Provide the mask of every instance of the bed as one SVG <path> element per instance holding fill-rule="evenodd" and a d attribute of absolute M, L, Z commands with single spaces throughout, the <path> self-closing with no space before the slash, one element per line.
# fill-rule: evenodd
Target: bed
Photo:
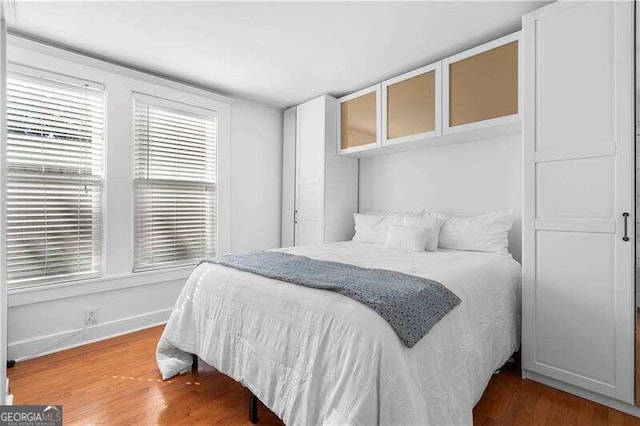
<path fill-rule="evenodd" d="M 519 346 L 520 265 L 508 255 L 465 251 L 409 252 L 384 249 L 382 245 L 349 241 L 314 247 L 298 247 L 278 250 L 315 259 L 346 263 L 369 268 L 389 269 L 438 281 L 463 300 L 411 348 L 406 347 L 386 321 L 369 307 L 347 297 L 329 291 L 303 287 L 218 265 L 203 263 L 194 270 L 177 301 L 157 348 L 158 367 L 165 379 L 190 370 L 192 353 L 223 373 L 242 383 L 287 424 L 367 424 L 395 425 L 400 424 L 472 424 L 472 408 L 480 398 L 493 372 L 504 364 Z"/>

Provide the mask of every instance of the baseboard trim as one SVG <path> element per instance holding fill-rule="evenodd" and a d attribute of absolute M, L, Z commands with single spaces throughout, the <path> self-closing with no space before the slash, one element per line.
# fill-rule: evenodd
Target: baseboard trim
<path fill-rule="evenodd" d="M 555 388 L 578 396 L 600 404 L 626 413 L 636 417 L 640 417 L 640 407 L 633 405 L 602 395 L 597 394 L 570 384 L 564 383 L 554 379 L 523 369 L 522 374 L 523 378 L 532 380 Z"/>
<path fill-rule="evenodd" d="M 166 323 L 173 308 L 168 308 L 138 315 L 115 320 L 98 324 L 90 327 L 80 334 L 70 339 L 61 346 L 52 349 L 37 356 L 40 356 L 103 340 L 154 326 Z M 35 353 L 77 333 L 79 329 L 75 329 L 66 331 L 9 343 L 8 348 L 8 359 L 14 359 L 17 361 L 21 361 Z"/>

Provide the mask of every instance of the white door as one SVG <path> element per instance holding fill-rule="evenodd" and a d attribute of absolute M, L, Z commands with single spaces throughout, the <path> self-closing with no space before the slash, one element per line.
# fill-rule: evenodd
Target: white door
<path fill-rule="evenodd" d="M 527 371 L 548 377 L 626 402 L 633 403 L 634 359 L 634 294 L 633 271 L 634 194 L 633 105 L 633 2 L 596 2 L 568 3 L 558 2 L 523 17 L 525 79 L 524 84 L 524 170 L 523 261 L 523 368 Z M 626 225 L 629 239 L 624 237 Z"/>
<path fill-rule="evenodd" d="M 322 244 L 324 232 L 323 225 L 323 207 L 325 131 L 325 98 L 321 97 L 297 106 L 296 165 L 295 223 L 295 246 L 305 246 Z"/>
<path fill-rule="evenodd" d="M 296 153 L 296 106 L 285 111 L 283 115 L 283 156 L 282 165 L 283 169 L 282 176 L 282 211 L 281 234 L 281 247 L 288 247 L 294 246 L 294 225 L 295 195 Z"/>

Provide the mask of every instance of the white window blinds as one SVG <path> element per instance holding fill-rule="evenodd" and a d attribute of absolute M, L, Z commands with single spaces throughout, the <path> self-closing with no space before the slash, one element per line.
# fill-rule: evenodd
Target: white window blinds
<path fill-rule="evenodd" d="M 214 112 L 143 95 L 134 94 L 134 169 L 135 213 L 135 242 L 134 267 L 135 271 L 193 263 L 199 260 L 215 256 L 216 242 L 216 149 L 217 119 Z"/>
<path fill-rule="evenodd" d="M 102 185 L 104 126 L 104 88 L 98 84 L 81 82 L 16 66 L 8 75 L 7 88 L 7 275 L 9 288 L 68 281 L 101 275 L 102 245 Z"/>

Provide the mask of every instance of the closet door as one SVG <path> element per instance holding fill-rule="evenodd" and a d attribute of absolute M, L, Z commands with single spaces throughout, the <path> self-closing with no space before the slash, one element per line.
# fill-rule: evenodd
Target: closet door
<path fill-rule="evenodd" d="M 288 247 L 294 246 L 295 199 L 296 149 L 296 106 L 284 111 L 283 118 L 283 160 L 282 164 L 283 168 L 282 177 L 282 211 L 281 234 L 281 247 Z"/>
<path fill-rule="evenodd" d="M 523 17 L 525 75 L 524 114 L 523 303 L 523 366 L 525 376 L 536 379 L 544 376 L 632 404 L 634 372 L 633 197 L 633 2 L 596 2 L 568 3 L 558 2 Z M 625 228 L 630 234 L 626 240 Z"/>
<path fill-rule="evenodd" d="M 325 126 L 325 98 L 321 97 L 297 106 L 296 161 L 295 226 L 295 246 L 317 245 L 323 243 L 324 173 Z"/>

